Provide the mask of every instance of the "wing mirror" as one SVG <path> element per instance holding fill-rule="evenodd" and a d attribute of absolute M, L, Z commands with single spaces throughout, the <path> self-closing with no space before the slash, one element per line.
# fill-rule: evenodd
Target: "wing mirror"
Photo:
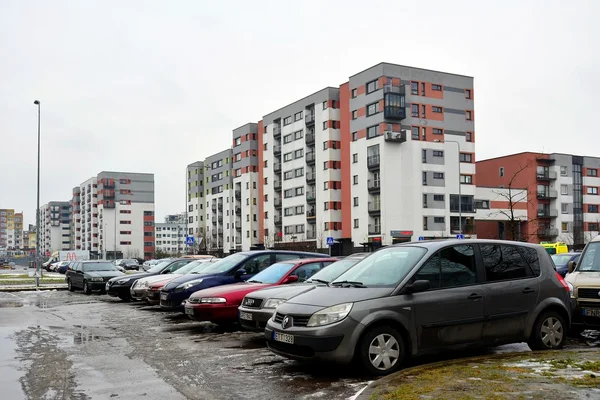
<path fill-rule="evenodd" d="M 299 278 L 297 277 L 299 276 L 291 275 L 285 279 L 284 284 L 292 283 L 297 282 L 298 282 Z"/>
<path fill-rule="evenodd" d="M 568 264 L 568 272 L 571 273 L 573 272 L 577 265 L 576 261 L 570 261 Z"/>
<path fill-rule="evenodd" d="M 245 275 L 247 273 L 245 269 L 240 269 L 236 271 L 234 275 L 234 278 L 239 280 L 240 278 L 241 280 L 241 276 Z"/>
<path fill-rule="evenodd" d="M 422 292 L 429 290 L 431 286 L 431 284 L 429 280 L 418 280 L 410 284 L 405 286 L 404 291 L 403 289 L 402 294 L 411 294 L 415 293 Z"/>

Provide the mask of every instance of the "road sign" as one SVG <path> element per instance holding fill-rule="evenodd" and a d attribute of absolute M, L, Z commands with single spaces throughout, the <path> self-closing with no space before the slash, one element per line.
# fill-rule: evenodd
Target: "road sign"
<path fill-rule="evenodd" d="M 332 237 L 327 237 L 326 242 L 328 246 L 333 246 L 335 242 L 335 239 Z"/>
<path fill-rule="evenodd" d="M 423 241 L 426 239 L 422 236 L 419 236 L 418 239 L 418 241 Z"/>
<path fill-rule="evenodd" d="M 457 234 L 456 237 L 456 239 L 464 239 L 464 234 Z"/>
<path fill-rule="evenodd" d="M 193 236 L 188 236 L 185 241 L 186 245 L 190 246 L 195 244 L 194 243 L 195 241 Z"/>

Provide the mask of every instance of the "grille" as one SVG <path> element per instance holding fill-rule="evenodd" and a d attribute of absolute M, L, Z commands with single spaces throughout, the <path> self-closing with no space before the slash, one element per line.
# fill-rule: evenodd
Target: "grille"
<path fill-rule="evenodd" d="M 293 326 L 300 327 L 306 327 L 309 319 L 310 319 L 310 316 L 294 315 L 289 315 L 293 320 Z M 274 321 L 281 324 L 285 316 L 285 315 L 278 313 L 276 313 Z"/>
<path fill-rule="evenodd" d="M 242 305 L 249 308 L 260 308 L 262 304 L 263 300 L 261 299 L 251 298 L 245 297 L 247 298 L 244 298 Z"/>
<path fill-rule="evenodd" d="M 578 297 L 581 298 L 596 299 L 600 299 L 600 294 L 599 296 L 600 288 L 579 288 L 578 291 Z"/>

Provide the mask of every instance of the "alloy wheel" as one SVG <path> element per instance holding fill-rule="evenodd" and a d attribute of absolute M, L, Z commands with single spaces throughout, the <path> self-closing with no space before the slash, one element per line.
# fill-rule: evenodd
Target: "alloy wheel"
<path fill-rule="evenodd" d="M 374 338 L 369 345 L 369 359 L 372 365 L 379 370 L 385 371 L 393 367 L 397 362 L 400 356 L 400 347 L 396 339 L 391 334 L 382 333 Z"/>
<path fill-rule="evenodd" d="M 563 340 L 564 332 L 563 326 L 560 320 L 554 317 L 549 317 L 541 324 L 541 340 L 544 345 L 548 348 L 557 348 Z"/>

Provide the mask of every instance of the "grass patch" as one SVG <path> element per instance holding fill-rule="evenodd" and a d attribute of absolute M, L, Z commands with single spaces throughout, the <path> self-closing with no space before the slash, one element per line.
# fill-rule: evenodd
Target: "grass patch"
<path fill-rule="evenodd" d="M 35 284 L 35 278 L 28 278 L 26 279 L 10 279 L 0 280 L 0 285 L 26 285 Z M 64 278 L 42 278 L 39 283 L 46 284 L 50 284 L 65 283 Z"/>

